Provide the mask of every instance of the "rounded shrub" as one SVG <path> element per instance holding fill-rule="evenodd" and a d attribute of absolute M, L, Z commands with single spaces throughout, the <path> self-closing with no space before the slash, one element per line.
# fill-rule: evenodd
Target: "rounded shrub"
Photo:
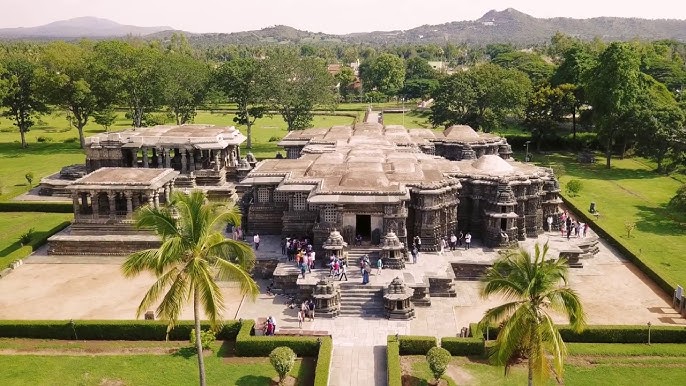
<path fill-rule="evenodd" d="M 216 340 L 216 336 L 214 332 L 208 329 L 209 330 L 201 330 L 200 335 L 201 342 L 201 346 L 203 350 L 207 350 L 211 348 L 212 343 Z M 196 342 L 196 334 L 195 329 L 191 329 L 190 334 L 190 342 L 195 348 Z"/>
<path fill-rule="evenodd" d="M 432 373 L 437 382 L 445 372 L 452 358 L 450 352 L 445 349 L 441 347 L 433 347 L 427 352 L 426 357 L 427 362 Z"/>
<path fill-rule="evenodd" d="M 269 355 L 270 362 L 278 374 L 279 376 L 279 383 L 283 384 L 287 374 L 291 371 L 295 363 L 296 355 L 294 351 L 290 348 L 281 346 L 274 349 Z"/>

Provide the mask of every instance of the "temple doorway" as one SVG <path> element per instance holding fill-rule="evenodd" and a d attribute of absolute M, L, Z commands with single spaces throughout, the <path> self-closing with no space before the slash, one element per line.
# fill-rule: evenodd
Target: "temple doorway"
<path fill-rule="evenodd" d="M 371 215 L 356 215 L 356 235 L 362 235 L 363 240 L 367 241 L 371 240 Z"/>

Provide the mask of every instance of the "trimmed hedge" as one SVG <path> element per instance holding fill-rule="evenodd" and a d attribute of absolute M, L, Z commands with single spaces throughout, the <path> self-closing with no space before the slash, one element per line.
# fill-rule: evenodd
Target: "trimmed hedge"
<path fill-rule="evenodd" d="M 65 221 L 44 232 L 37 232 L 36 234 L 29 244 L 21 247 L 7 255 L 3 260 L 7 261 L 7 263 L 0 267 L 1 270 L 13 262 L 19 260 L 28 256 L 46 243 L 48 238 L 68 227 L 72 223 L 69 221 Z"/>
<path fill-rule="evenodd" d="M 580 209 L 563 196 L 560 195 L 565 204 L 574 214 L 577 218 L 581 218 L 587 224 L 602 238 L 609 243 L 620 252 L 623 256 L 627 258 L 652 280 L 671 298 L 676 290 L 676 286 L 668 282 L 651 268 L 643 261 L 619 241 L 612 236 L 601 227 L 597 225 L 595 221 L 590 218 L 585 211 Z"/>
<path fill-rule="evenodd" d="M 316 361 L 314 386 L 327 386 L 329 383 L 331 360 L 332 362 L 333 343 L 331 337 L 322 337 L 322 341 Z"/>
<path fill-rule="evenodd" d="M 251 357 L 266 357 L 275 348 L 282 346 L 290 347 L 299 357 L 317 357 L 319 350 L 319 345 L 318 338 L 310 337 L 274 336 L 254 336 L 254 326 L 255 322 L 251 320 L 244 321 L 236 338 L 236 352 L 238 356 Z"/>
<path fill-rule="evenodd" d="M 485 347 L 484 346 L 484 340 L 479 337 L 473 338 L 445 337 L 441 339 L 441 347 L 449 351 L 454 356 L 480 356 L 484 354 Z"/>
<path fill-rule="evenodd" d="M 72 203 L 52 202 L 0 202 L 0 212 L 36 212 L 59 213 L 73 213 L 73 207 Z"/>
<path fill-rule="evenodd" d="M 437 338 L 428 336 L 423 336 L 401 335 L 399 338 L 399 349 L 400 355 L 426 355 L 426 354 L 430 348 L 437 346 Z"/>
<path fill-rule="evenodd" d="M 590 132 L 578 132 L 575 139 L 572 134 L 564 135 L 546 135 L 542 138 L 541 149 L 546 151 L 559 150 L 579 150 L 587 148 L 597 150 L 603 148 L 598 141 L 596 133 Z M 514 151 L 521 151 L 525 149 L 527 141 L 531 141 L 529 148 L 530 153 L 535 152 L 537 147 L 536 142 L 529 133 L 523 133 L 519 134 L 505 134 L 504 136 Z"/>
<path fill-rule="evenodd" d="M 563 341 L 571 343 L 647 343 L 648 335 L 648 327 L 645 325 L 604 325 L 590 326 L 580 333 L 576 333 L 568 325 L 558 326 Z M 686 326 L 652 326 L 650 330 L 651 334 L 651 343 L 686 343 Z M 499 331 L 499 327 L 491 327 L 489 330 L 489 339 L 496 339 Z M 479 336 L 486 335 L 477 330 L 476 324 L 470 324 L 471 332 Z"/>
<path fill-rule="evenodd" d="M 12 338 L 52 339 L 69 340 L 73 339 L 86 340 L 166 340 L 167 323 L 163 321 L 125 320 L 121 321 L 75 320 L 72 325 L 71 321 L 26 321 L 0 320 L 0 337 Z M 193 321 L 180 321 L 169 334 L 169 340 L 181 341 L 190 339 L 190 332 L 194 327 Z M 217 334 L 217 339 L 228 340 L 234 340 L 238 334 L 240 325 L 238 321 L 227 320 Z M 205 329 L 209 328 L 209 324 L 203 323 L 201 328 Z"/>
<path fill-rule="evenodd" d="M 389 335 L 387 338 L 387 382 L 388 386 L 402 386 L 402 373 L 401 369 L 400 356 L 399 343 L 396 339 L 395 335 Z"/>

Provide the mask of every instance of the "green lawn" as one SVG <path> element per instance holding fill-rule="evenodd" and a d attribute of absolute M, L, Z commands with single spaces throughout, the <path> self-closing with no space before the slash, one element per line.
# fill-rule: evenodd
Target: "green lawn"
<path fill-rule="evenodd" d="M 19 240 L 20 235 L 33 228 L 35 232 L 34 237 L 39 237 L 62 222 L 71 220 L 74 215 L 66 213 L 44 213 L 22 212 L 0 213 L 0 269 L 3 269 L 13 261 L 17 259 L 11 253 L 21 248 Z"/>
<path fill-rule="evenodd" d="M 686 181 L 686 177 L 682 175 L 667 176 L 655 173 L 649 164 L 640 159 L 613 160 L 611 169 L 606 169 L 602 158 L 598 158 L 596 163 L 588 165 L 576 162 L 570 155 L 555 155 L 540 160 L 542 164 L 563 164 L 566 172 L 560 179 L 564 191 L 564 184 L 572 179 L 581 179 L 583 188 L 577 197 L 565 196 L 579 208 L 587 210 L 591 202 L 596 202 L 597 209 L 601 214 L 597 222 L 605 230 L 631 250 L 673 286 L 686 284 L 686 262 L 683 258 L 683 253 L 686 249 L 686 215 L 673 212 L 665 207 L 678 188 Z M 625 222 L 636 222 L 636 229 L 627 238 Z"/>

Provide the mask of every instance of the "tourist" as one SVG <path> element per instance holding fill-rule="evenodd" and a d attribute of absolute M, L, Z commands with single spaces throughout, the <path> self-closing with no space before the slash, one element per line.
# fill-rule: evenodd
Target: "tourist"
<path fill-rule="evenodd" d="M 458 235 L 457 236 L 457 240 L 458 246 L 462 246 L 462 243 L 464 239 L 464 235 L 462 231 L 459 231 Z"/>
<path fill-rule="evenodd" d="M 306 263 L 304 260 L 300 262 L 300 268 L 303 280 L 305 278 L 306 268 Z"/>
<path fill-rule="evenodd" d="M 339 277 L 339 281 L 341 281 L 345 275 L 345 281 L 348 281 L 347 274 L 347 264 L 345 260 L 342 260 L 341 263 L 341 272 Z"/>
<path fill-rule="evenodd" d="M 363 263 L 362 274 L 363 279 L 362 284 L 368 284 L 369 282 L 369 274 L 371 270 L 371 268 L 367 260 L 366 259 Z"/>
<path fill-rule="evenodd" d="M 587 234 L 587 230 L 589 226 L 588 224 L 584 223 L 582 223 L 583 227 L 582 228 L 582 237 L 585 238 Z"/>
<path fill-rule="evenodd" d="M 418 256 L 419 252 L 416 244 L 413 244 L 411 251 L 411 254 L 413 258 L 413 263 L 416 264 L 418 259 Z"/>
<path fill-rule="evenodd" d="M 266 322 L 265 335 L 274 335 L 276 330 L 276 326 L 275 319 L 271 316 L 269 316 Z"/>
<path fill-rule="evenodd" d="M 414 237 L 414 244 L 415 244 L 418 251 L 422 250 L 421 249 L 421 239 L 418 235 Z"/>
<path fill-rule="evenodd" d="M 259 249 L 260 239 L 259 234 L 256 233 L 253 238 L 254 246 L 255 246 L 255 250 L 257 250 Z"/>
<path fill-rule="evenodd" d="M 560 222 L 561 226 L 560 225 L 561 236 L 565 237 L 565 234 L 567 226 L 567 221 L 566 223 L 567 217 L 567 212 L 565 211 L 561 214 L 560 218 Z"/>
<path fill-rule="evenodd" d="M 471 232 L 467 232 L 465 236 L 465 250 L 471 249 L 470 248 L 470 246 L 472 237 L 470 233 Z"/>
<path fill-rule="evenodd" d="M 445 237 L 440 240 L 440 254 L 443 255 L 446 247 L 447 245 L 446 239 Z"/>
<path fill-rule="evenodd" d="M 336 277 L 340 275 L 340 260 L 336 258 L 334 261 L 333 266 L 333 273 L 334 277 Z"/>
<path fill-rule="evenodd" d="M 305 260 L 306 259 L 308 273 L 311 273 L 311 269 L 313 268 L 314 264 L 314 252 L 307 252 L 305 256 Z"/>
<path fill-rule="evenodd" d="M 304 320 L 304 312 L 301 308 L 298 312 L 298 324 L 299 328 L 302 328 L 302 324 Z"/>
<path fill-rule="evenodd" d="M 312 321 L 315 319 L 315 304 L 313 300 L 314 299 L 310 299 L 308 303 L 309 316 Z"/>
<path fill-rule="evenodd" d="M 286 255 L 287 245 L 287 240 L 286 238 L 282 238 L 281 241 L 281 251 L 282 255 Z"/>
<path fill-rule="evenodd" d="M 457 237 L 453 232 L 450 237 L 450 243 L 449 243 L 451 252 L 452 251 L 454 251 L 457 245 Z"/>
<path fill-rule="evenodd" d="M 381 273 L 383 266 L 382 258 L 380 256 L 377 261 L 377 271 L 376 275 L 379 276 Z"/>
<path fill-rule="evenodd" d="M 547 218 L 547 220 L 548 232 L 552 232 L 553 230 L 552 226 L 553 222 L 553 216 L 551 215 L 550 214 Z"/>
<path fill-rule="evenodd" d="M 566 220 L 566 232 L 567 238 L 569 241 L 572 230 L 573 221 L 570 215 Z"/>

